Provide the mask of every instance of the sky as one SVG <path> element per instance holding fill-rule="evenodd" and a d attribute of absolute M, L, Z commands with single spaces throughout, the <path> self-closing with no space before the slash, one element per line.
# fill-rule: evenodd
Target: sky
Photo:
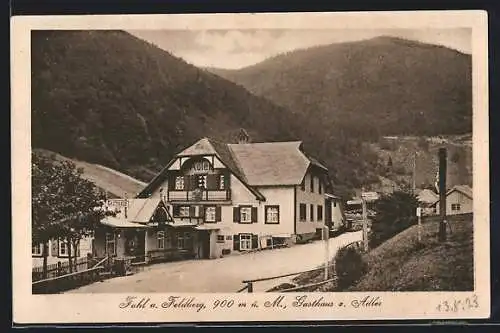
<path fill-rule="evenodd" d="M 471 29 L 463 28 L 456 28 L 452 29 L 362 29 L 341 30 L 337 29 L 270 29 L 232 30 L 136 30 L 128 32 L 155 45 L 188 62 L 199 67 L 211 67 L 231 69 L 237 69 L 255 64 L 275 55 L 285 52 L 314 46 L 368 39 L 379 36 L 393 36 L 433 44 L 445 46 L 466 53 L 471 53 L 472 46 Z"/>

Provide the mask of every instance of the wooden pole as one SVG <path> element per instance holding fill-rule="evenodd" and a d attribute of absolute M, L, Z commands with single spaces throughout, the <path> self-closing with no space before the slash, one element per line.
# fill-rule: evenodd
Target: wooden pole
<path fill-rule="evenodd" d="M 421 218 L 422 212 L 421 207 L 417 207 L 418 226 L 418 230 L 417 228 L 418 234 L 418 242 L 420 243 L 422 239 L 421 234 L 421 228 L 422 230 L 421 222 Z"/>
<path fill-rule="evenodd" d="M 322 232 L 323 230 L 323 239 L 325 243 L 325 261 L 324 276 L 324 280 L 327 280 L 328 278 L 329 259 L 329 230 L 327 226 L 324 226 Z"/>
<path fill-rule="evenodd" d="M 413 164 L 412 181 L 412 193 L 415 194 L 416 192 L 416 162 L 417 154 L 418 153 L 414 152 L 413 160 Z"/>
<path fill-rule="evenodd" d="M 368 224 L 367 211 L 366 200 L 362 192 L 362 206 L 363 230 L 363 239 L 364 251 L 367 252 L 368 252 Z"/>
<path fill-rule="evenodd" d="M 447 165 L 447 153 L 446 148 L 440 148 L 438 153 L 439 159 L 439 193 L 440 201 L 439 199 L 440 222 L 438 236 L 438 241 L 442 242 L 446 241 L 446 208 L 447 210 L 446 201 L 446 187 Z"/>

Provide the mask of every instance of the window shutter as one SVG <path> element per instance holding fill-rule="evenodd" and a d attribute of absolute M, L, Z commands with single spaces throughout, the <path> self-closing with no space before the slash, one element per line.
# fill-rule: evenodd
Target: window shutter
<path fill-rule="evenodd" d="M 226 190 L 230 188 L 230 182 L 231 174 L 227 171 L 223 173 L 224 177 L 224 183 L 225 187 L 224 187 Z"/>
<path fill-rule="evenodd" d="M 233 237 L 233 248 L 234 250 L 238 250 L 240 249 L 239 242 L 239 235 L 237 234 L 236 233 Z"/>
<path fill-rule="evenodd" d="M 252 235 L 252 249 L 257 249 L 258 247 L 258 235 Z"/>
<path fill-rule="evenodd" d="M 190 217 L 194 217 L 196 214 L 196 210 L 195 206 L 190 206 L 189 209 L 189 215 Z"/>
<path fill-rule="evenodd" d="M 191 188 L 191 176 L 187 175 L 185 176 L 184 177 L 184 190 L 190 190 Z"/>
<path fill-rule="evenodd" d="M 257 221 L 257 216 L 258 212 L 257 211 L 257 207 L 252 207 L 251 212 L 251 219 L 252 223 L 256 223 Z"/>
<path fill-rule="evenodd" d="M 172 172 L 169 174 L 168 181 L 168 189 L 170 190 L 174 190 L 175 188 L 175 181 L 177 174 L 176 172 Z"/>
<path fill-rule="evenodd" d="M 174 205 L 173 208 L 173 215 L 175 216 L 179 216 L 180 214 L 180 206 L 176 205 Z"/>
<path fill-rule="evenodd" d="M 205 209 L 205 207 L 201 205 L 199 207 L 198 205 L 199 213 L 199 217 L 204 217 Z"/>
<path fill-rule="evenodd" d="M 207 177 L 207 182 L 206 187 L 207 185 L 207 190 L 214 190 L 218 189 L 218 175 L 214 174 L 208 174 Z"/>
<path fill-rule="evenodd" d="M 59 241 L 57 240 L 52 240 L 50 241 L 51 245 L 51 253 L 53 257 L 57 257 L 59 252 Z"/>
<path fill-rule="evenodd" d="M 221 220 L 221 208 L 220 206 L 216 206 L 216 222 L 220 222 Z"/>
<path fill-rule="evenodd" d="M 240 212 L 239 207 L 233 207 L 233 222 L 238 223 L 240 222 Z"/>

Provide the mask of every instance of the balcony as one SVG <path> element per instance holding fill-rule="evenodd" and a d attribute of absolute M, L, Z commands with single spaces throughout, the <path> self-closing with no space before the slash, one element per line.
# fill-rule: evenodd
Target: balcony
<path fill-rule="evenodd" d="M 230 190 L 197 190 L 186 191 L 184 190 L 169 190 L 167 194 L 167 201 L 172 202 L 190 202 L 188 203 L 201 202 L 205 203 L 212 202 L 231 202 L 231 194 Z"/>

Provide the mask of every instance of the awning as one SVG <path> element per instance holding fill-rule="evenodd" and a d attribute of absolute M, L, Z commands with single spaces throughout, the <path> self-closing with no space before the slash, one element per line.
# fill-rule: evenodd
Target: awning
<path fill-rule="evenodd" d="M 107 217 L 100 222 L 104 225 L 105 225 L 117 228 L 147 228 L 147 226 L 143 224 L 131 222 L 127 220 L 115 218 L 116 217 Z"/>
<path fill-rule="evenodd" d="M 220 230 L 220 227 L 216 225 L 206 224 L 201 224 L 203 225 L 199 225 L 194 229 L 201 230 Z"/>

